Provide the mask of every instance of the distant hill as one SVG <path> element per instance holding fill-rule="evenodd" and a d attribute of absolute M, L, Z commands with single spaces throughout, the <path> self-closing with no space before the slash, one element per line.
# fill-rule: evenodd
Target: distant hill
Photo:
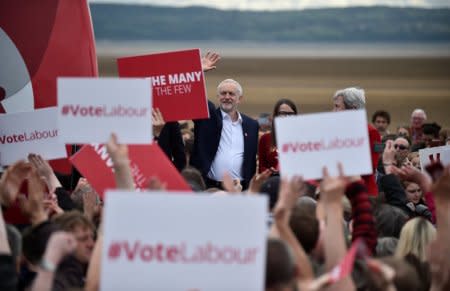
<path fill-rule="evenodd" d="M 335 9 L 315 9 L 296 11 L 262 12 L 244 11 L 230 11 L 199 7 L 176 8 L 170 7 L 131 5 L 103 4 L 90 4 L 96 40 L 239 40 L 262 41 L 324 41 L 393 42 L 450 42 L 450 9 L 429 9 L 378 7 L 362 7 Z"/>

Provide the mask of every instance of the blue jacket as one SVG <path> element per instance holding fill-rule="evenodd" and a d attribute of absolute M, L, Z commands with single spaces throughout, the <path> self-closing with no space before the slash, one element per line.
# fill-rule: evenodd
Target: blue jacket
<path fill-rule="evenodd" d="M 195 167 L 206 177 L 209 171 L 218 149 L 222 130 L 222 116 L 220 108 L 215 108 L 214 104 L 210 101 L 208 101 L 209 119 L 195 120 L 194 135 L 194 146 L 192 155 L 190 161 L 191 165 Z M 248 183 L 255 173 L 256 171 L 256 158 L 258 142 L 258 132 L 259 126 L 257 121 L 241 113 L 244 138 L 244 155 L 242 169 L 242 174 L 244 181 Z"/>

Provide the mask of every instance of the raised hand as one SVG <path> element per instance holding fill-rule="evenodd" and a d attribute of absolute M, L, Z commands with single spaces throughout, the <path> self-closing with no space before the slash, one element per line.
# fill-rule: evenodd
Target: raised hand
<path fill-rule="evenodd" d="M 129 165 L 128 152 L 128 148 L 126 144 L 120 144 L 118 143 L 118 139 L 116 134 L 112 133 L 110 138 L 107 144 L 106 143 L 107 150 L 115 166 L 116 165 L 122 165 L 124 164 Z"/>
<path fill-rule="evenodd" d="M 56 200 L 52 199 L 44 199 L 43 202 L 44 208 L 48 216 L 50 216 L 56 214 L 60 214 L 64 213 L 64 210 L 60 208 Z"/>
<path fill-rule="evenodd" d="M 430 191 L 432 183 L 432 180 L 430 176 L 425 173 L 424 173 L 411 165 L 407 165 L 409 166 L 404 166 L 400 168 L 398 168 L 394 166 L 391 167 L 392 172 L 397 175 L 403 180 L 410 181 L 415 183 L 419 185 L 424 193 Z"/>
<path fill-rule="evenodd" d="M 54 173 L 54 172 L 49 163 L 39 155 L 38 155 L 31 153 L 28 156 L 28 158 L 29 162 L 35 167 L 39 175 L 39 176 L 44 177 L 48 188 L 50 192 L 54 192 L 57 187 L 61 187 L 61 184 Z"/>
<path fill-rule="evenodd" d="M 432 186 L 431 189 L 433 193 L 435 196 L 436 200 L 441 203 L 449 203 L 450 205 L 450 165 L 449 165 L 444 168 L 444 170 L 441 175 Z"/>
<path fill-rule="evenodd" d="M 291 211 L 294 207 L 299 197 L 304 193 L 300 190 L 307 188 L 304 184 L 303 177 L 295 176 L 290 180 L 283 178 L 281 180 L 279 194 L 278 199 L 274 207 L 273 211 L 276 223 L 282 223 L 288 225 Z"/>
<path fill-rule="evenodd" d="M 28 177 L 31 174 L 32 166 L 24 161 L 18 161 L 6 169 L 2 176 L 0 180 L 0 201 L 2 205 L 8 207 L 14 202 L 18 195 L 22 184 Z"/>
<path fill-rule="evenodd" d="M 23 213 L 29 217 L 33 225 L 39 224 L 41 222 L 47 220 L 48 216 L 44 208 L 45 187 L 45 183 L 40 177 L 38 173 L 35 169 L 32 169 L 28 179 L 28 197 L 21 193 L 18 197 L 19 201 L 19 205 Z"/>
<path fill-rule="evenodd" d="M 90 187 L 87 191 L 83 192 L 82 196 L 83 202 L 83 211 L 85 215 L 86 216 L 91 220 L 92 220 L 96 212 L 98 212 L 98 206 L 97 193 L 91 188 Z"/>
<path fill-rule="evenodd" d="M 321 200 L 324 204 L 324 206 L 335 205 L 341 205 L 342 201 L 342 198 L 345 194 L 345 189 L 347 184 L 347 180 L 344 175 L 343 171 L 343 167 L 341 163 L 338 163 L 338 169 L 339 177 L 330 177 L 328 171 L 326 167 L 323 168 L 323 178 L 322 182 L 320 186 L 321 192 Z"/>
<path fill-rule="evenodd" d="M 239 179 L 233 179 L 229 173 L 227 172 L 226 172 L 223 177 L 222 186 L 226 192 L 227 191 L 230 194 L 243 192 L 242 191 L 242 186 Z"/>
<path fill-rule="evenodd" d="M 382 155 L 382 160 L 383 164 L 386 174 L 391 174 L 391 167 L 395 165 L 396 163 L 396 157 L 395 159 L 396 152 L 394 146 L 394 141 L 390 140 L 386 141 L 386 145 Z"/>
<path fill-rule="evenodd" d="M 158 137 L 160 134 L 165 124 L 165 122 L 161 112 L 160 112 L 159 108 L 156 108 L 152 109 L 152 117 L 153 133 L 155 137 Z"/>
<path fill-rule="evenodd" d="M 154 177 L 154 176 L 150 178 L 148 184 L 148 190 L 155 191 L 162 191 L 166 190 L 167 186 L 167 183 L 163 183 L 158 177 Z"/>
<path fill-rule="evenodd" d="M 259 174 L 255 174 L 250 181 L 248 191 L 248 193 L 258 193 L 260 190 L 263 183 L 270 177 L 272 172 L 271 171 L 270 169 L 266 169 L 266 170 Z"/>
<path fill-rule="evenodd" d="M 114 172 L 116 183 L 116 188 L 121 189 L 134 190 L 134 182 L 130 167 L 130 162 L 128 156 L 128 149 L 127 145 L 119 144 L 117 137 L 113 132 L 110 138 L 107 144 L 106 143 L 107 150 L 113 162 Z"/>
<path fill-rule="evenodd" d="M 77 244 L 76 240 L 73 234 L 67 232 L 59 231 L 52 234 L 47 245 L 46 250 L 44 254 L 44 259 L 56 266 L 60 263 L 63 258 L 74 251 Z"/>
<path fill-rule="evenodd" d="M 203 72 L 206 72 L 211 70 L 216 69 L 216 65 L 220 59 L 220 55 L 214 52 L 207 52 L 201 59 L 202 68 Z"/>

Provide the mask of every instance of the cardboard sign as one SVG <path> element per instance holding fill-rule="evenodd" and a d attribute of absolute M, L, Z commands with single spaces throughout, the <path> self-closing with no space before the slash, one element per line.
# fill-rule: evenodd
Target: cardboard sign
<path fill-rule="evenodd" d="M 326 165 L 331 176 L 338 176 L 337 163 L 342 162 L 345 175 L 364 175 L 372 173 L 370 150 L 366 114 L 365 110 L 347 110 L 349 111 L 320 113 L 278 118 L 275 119 L 276 135 L 278 148 L 280 171 L 283 176 L 291 177 L 295 175 L 302 175 L 304 179 L 313 179 L 322 178 L 322 168 Z"/>
<path fill-rule="evenodd" d="M 61 76 L 98 76 L 96 52 L 88 1 L 72 1 L 46 0 L 44 1 L 0 1 L 0 87 L 0 113 L 9 113 L 31 111 L 35 109 L 57 106 L 56 95 L 56 77 Z M 67 158 L 49 161 L 53 169 L 61 173 L 70 174 L 71 166 Z M 67 150 L 71 153 L 71 145 L 66 145 Z"/>
<path fill-rule="evenodd" d="M 436 161 L 440 161 L 444 167 L 450 164 L 450 146 L 446 144 L 446 146 L 427 148 L 419 150 L 419 155 L 421 167 L 422 171 L 425 171 L 426 166 L 430 164 L 432 160 Z"/>
<path fill-rule="evenodd" d="M 50 107 L 52 108 L 41 109 L 29 112 L 6 114 L 0 114 L 0 165 L 9 165 L 21 159 L 26 159 L 29 153 L 35 153 L 41 155 L 44 159 L 49 160 L 67 157 L 66 149 L 64 144 L 59 141 L 59 131 L 57 125 L 57 107 Z"/>
<path fill-rule="evenodd" d="M 259 196 L 234 196 L 180 195 L 184 193 L 167 195 L 156 192 L 145 193 L 115 192 L 107 191 L 106 196 L 104 218 L 104 246 L 102 255 L 101 290 L 238 290 L 264 290 L 264 278 L 267 231 L 265 221 L 267 213 L 267 197 Z"/>
<path fill-rule="evenodd" d="M 118 59 L 118 71 L 120 77 L 146 77 L 150 78 L 153 88 L 153 106 L 160 109 L 166 122 L 167 121 L 208 118 L 209 117 L 204 77 L 201 64 L 200 52 L 198 48 L 190 50 L 162 53 L 122 58 Z"/>
<path fill-rule="evenodd" d="M 89 144 L 93 142 L 106 143 L 113 132 L 117 134 L 120 143 L 133 144 L 150 144 L 152 140 L 152 127 L 151 86 L 149 81 L 144 79 L 125 79 L 109 78 L 97 79 L 91 78 L 58 78 L 58 118 L 61 140 L 67 143 Z"/>
<path fill-rule="evenodd" d="M 133 178 L 137 189 L 146 189 L 150 178 L 155 177 L 159 178 L 162 182 L 167 184 L 167 190 L 191 191 L 190 187 L 157 144 L 150 145 L 134 145 L 128 146 L 128 151 Z M 102 198 L 106 189 L 114 189 L 116 185 L 113 170 L 113 166 L 112 161 L 107 152 L 105 145 L 100 144 L 84 145 L 75 155 L 69 159 L 78 170 L 89 182 Z"/>

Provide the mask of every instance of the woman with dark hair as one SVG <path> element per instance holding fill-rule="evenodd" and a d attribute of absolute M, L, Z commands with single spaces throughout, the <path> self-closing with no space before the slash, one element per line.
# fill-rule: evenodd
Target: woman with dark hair
<path fill-rule="evenodd" d="M 278 153 L 276 141 L 276 137 L 274 123 L 274 119 L 277 117 L 283 117 L 297 114 L 297 108 L 293 101 L 286 99 L 281 99 L 276 102 L 272 115 L 272 128 L 271 132 L 266 133 L 262 135 L 259 142 L 258 153 L 259 168 L 258 170 L 259 174 L 269 168 L 274 174 L 278 174 Z"/>

